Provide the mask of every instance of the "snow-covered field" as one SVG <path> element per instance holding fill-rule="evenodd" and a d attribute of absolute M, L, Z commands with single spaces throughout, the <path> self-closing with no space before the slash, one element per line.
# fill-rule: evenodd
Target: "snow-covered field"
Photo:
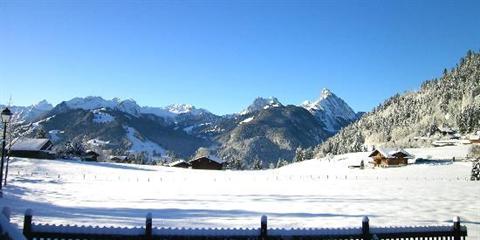
<path fill-rule="evenodd" d="M 143 226 L 147 212 L 153 213 L 155 226 L 193 227 L 258 227 L 262 213 L 269 216 L 269 227 L 317 227 L 360 226 L 362 217 L 368 214 L 372 225 L 415 225 L 450 224 L 453 216 L 459 215 L 468 228 L 470 239 L 480 239 L 480 183 L 468 181 L 472 163 L 462 162 L 434 161 L 421 163 L 398 168 L 352 169 L 348 165 L 358 165 L 362 159 L 368 160 L 366 153 L 353 153 L 334 157 L 329 160 L 309 160 L 274 170 L 254 171 L 216 171 L 181 169 L 164 167 L 106 163 L 94 163 L 60 160 L 15 159 L 10 166 L 9 184 L 4 190 L 4 198 L 0 200 L 0 206 L 10 206 L 13 211 L 13 221 L 21 226 L 24 212 L 28 207 L 34 209 L 34 222 L 73 224 L 117 226 Z M 436 160 L 462 159 L 468 151 L 468 146 L 408 150 L 418 157 Z"/>

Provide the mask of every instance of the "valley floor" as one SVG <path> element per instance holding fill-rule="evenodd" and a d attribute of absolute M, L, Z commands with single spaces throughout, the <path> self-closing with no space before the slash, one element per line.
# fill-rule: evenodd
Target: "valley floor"
<path fill-rule="evenodd" d="M 91 163 L 63 160 L 16 159 L 11 162 L 9 184 L 4 190 L 4 198 L 0 200 L 0 206 L 10 206 L 13 211 L 13 221 L 21 226 L 26 208 L 32 208 L 34 212 L 34 222 L 65 224 L 118 226 L 143 226 L 147 212 L 153 213 L 155 226 L 187 227 L 258 227 L 262 213 L 268 215 L 270 227 L 319 227 L 360 226 L 362 216 L 369 215 L 371 225 L 414 225 L 451 224 L 452 217 L 459 215 L 468 228 L 470 239 L 480 239 L 480 183 L 468 181 L 472 164 L 468 162 L 451 162 L 452 157 L 462 159 L 468 151 L 467 146 L 409 150 L 416 156 L 433 160 L 398 168 L 350 169 L 348 165 L 358 165 L 363 158 L 367 162 L 367 153 L 355 153 L 336 156 L 331 159 L 311 160 L 289 165 L 280 169 L 257 171 L 216 171 L 181 169 L 164 167 L 106 163 Z"/>

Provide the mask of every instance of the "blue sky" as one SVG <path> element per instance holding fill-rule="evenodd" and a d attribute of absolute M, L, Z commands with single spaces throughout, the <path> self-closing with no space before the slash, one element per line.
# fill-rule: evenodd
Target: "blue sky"
<path fill-rule="evenodd" d="M 444 68 L 452 68 L 468 49 L 480 50 L 479 13 L 480 1 L 323 1 L 250 1 L 246 0 L 232 1 L 107 1 L 12 1 L 0 0 L 0 102 L 5 103 L 11 94 L 14 105 L 28 105 L 43 99 L 56 104 L 74 97 L 94 95 L 106 98 L 134 98 L 140 105 L 161 106 L 173 103 L 189 103 L 219 114 L 238 112 L 252 102 L 256 96 L 276 96 L 283 104 L 296 104 L 317 98 L 322 88 L 329 88 L 357 111 L 368 111 L 395 93 L 417 89 L 424 80 L 440 76 Z"/>

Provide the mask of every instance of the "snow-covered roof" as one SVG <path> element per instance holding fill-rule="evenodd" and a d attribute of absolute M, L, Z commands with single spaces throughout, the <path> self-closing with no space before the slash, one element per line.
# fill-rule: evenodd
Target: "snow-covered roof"
<path fill-rule="evenodd" d="M 127 156 L 110 156 L 111 161 L 112 160 L 116 158 L 122 160 L 126 160 L 127 158 Z"/>
<path fill-rule="evenodd" d="M 46 138 L 37 139 L 31 138 L 20 138 L 15 141 L 14 142 L 12 148 L 11 146 L 11 150 L 17 151 L 21 150 L 26 151 L 33 151 L 48 150 L 49 146 L 46 146 L 50 143 L 51 144 L 50 140 Z"/>
<path fill-rule="evenodd" d="M 201 158 L 205 158 L 204 157 L 209 159 L 220 164 L 223 164 L 225 161 L 214 155 L 203 155 L 205 156 L 201 156 L 194 159 L 189 162 L 191 162 L 197 160 Z"/>
<path fill-rule="evenodd" d="M 396 154 L 401 153 L 405 155 L 405 158 L 414 158 L 413 155 L 412 155 L 403 149 L 401 148 L 377 148 L 371 152 L 369 156 L 370 157 L 372 157 L 377 151 L 387 158 L 394 158 Z"/>
<path fill-rule="evenodd" d="M 447 133 L 455 133 L 456 131 L 449 127 L 438 127 L 438 129 L 440 132 Z"/>
<path fill-rule="evenodd" d="M 469 136 L 469 140 L 480 140 L 480 135 L 471 135 L 473 136 Z"/>
<path fill-rule="evenodd" d="M 172 162 L 167 165 L 170 167 L 172 167 L 182 163 L 190 164 L 184 160 L 178 160 L 173 162 Z"/>

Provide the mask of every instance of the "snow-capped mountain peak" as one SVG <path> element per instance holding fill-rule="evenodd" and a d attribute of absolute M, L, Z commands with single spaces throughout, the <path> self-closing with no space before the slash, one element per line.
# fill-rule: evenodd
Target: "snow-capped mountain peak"
<path fill-rule="evenodd" d="M 325 99 L 333 95 L 334 95 L 329 89 L 325 88 L 323 88 L 320 95 L 320 100 L 323 99 Z"/>
<path fill-rule="evenodd" d="M 53 109 L 53 105 L 48 102 L 45 100 L 41 100 L 41 101 L 37 103 L 32 105 L 31 107 L 34 109 L 46 111 L 48 111 L 52 109 Z"/>
<path fill-rule="evenodd" d="M 283 106 L 280 102 L 276 97 L 271 97 L 267 98 L 257 97 L 253 102 L 253 103 L 246 108 L 246 109 L 241 112 L 240 111 L 240 115 L 244 115 L 249 113 L 272 107 L 276 107 Z"/>
<path fill-rule="evenodd" d="M 328 131 L 335 132 L 339 130 L 346 123 L 351 122 L 357 119 L 357 115 L 346 102 L 337 96 L 327 88 L 323 88 L 318 99 L 314 101 L 306 101 L 301 104 L 301 106 L 310 112 L 320 120 L 326 125 Z"/>
<path fill-rule="evenodd" d="M 8 106 L 12 112 L 13 112 L 12 122 L 17 123 L 30 122 L 40 117 L 44 114 L 49 111 L 53 108 L 53 106 L 45 100 L 43 100 L 35 104 L 33 104 L 29 106 Z M 7 106 L 1 105 L 0 104 L 0 109 L 2 109 Z"/>
<path fill-rule="evenodd" d="M 207 110 L 203 109 L 199 109 L 189 104 L 173 104 L 166 106 L 164 109 L 171 113 L 176 114 L 184 114 L 189 113 L 193 115 L 197 115 L 208 112 Z"/>
<path fill-rule="evenodd" d="M 141 113 L 141 107 L 132 99 L 127 99 L 118 103 L 118 104 L 116 107 L 116 109 L 136 116 L 140 113 Z"/>
<path fill-rule="evenodd" d="M 78 109 L 91 110 L 101 108 L 115 108 L 119 103 L 120 99 L 116 98 L 115 98 L 111 100 L 106 100 L 101 97 L 95 96 L 90 96 L 83 98 L 77 97 L 65 102 L 66 106 L 69 108 L 74 109 Z"/>
<path fill-rule="evenodd" d="M 166 110 L 172 113 L 178 114 L 187 113 L 192 111 L 195 110 L 195 107 L 189 104 L 173 104 L 165 107 Z"/>
<path fill-rule="evenodd" d="M 161 117 L 170 119 L 174 118 L 178 115 L 183 114 L 191 114 L 196 116 L 205 113 L 210 113 L 206 110 L 197 108 L 189 104 L 175 104 L 169 105 L 165 107 L 154 107 L 144 106 L 142 107 L 137 104 L 135 100 L 131 99 L 122 100 L 118 98 L 114 98 L 110 100 L 103 99 L 102 97 L 92 96 L 82 98 L 74 98 L 70 100 L 65 102 L 66 106 L 71 109 L 78 109 L 91 110 L 103 108 L 107 108 L 114 109 L 131 114 L 137 116 L 140 114 L 152 114 Z"/>

